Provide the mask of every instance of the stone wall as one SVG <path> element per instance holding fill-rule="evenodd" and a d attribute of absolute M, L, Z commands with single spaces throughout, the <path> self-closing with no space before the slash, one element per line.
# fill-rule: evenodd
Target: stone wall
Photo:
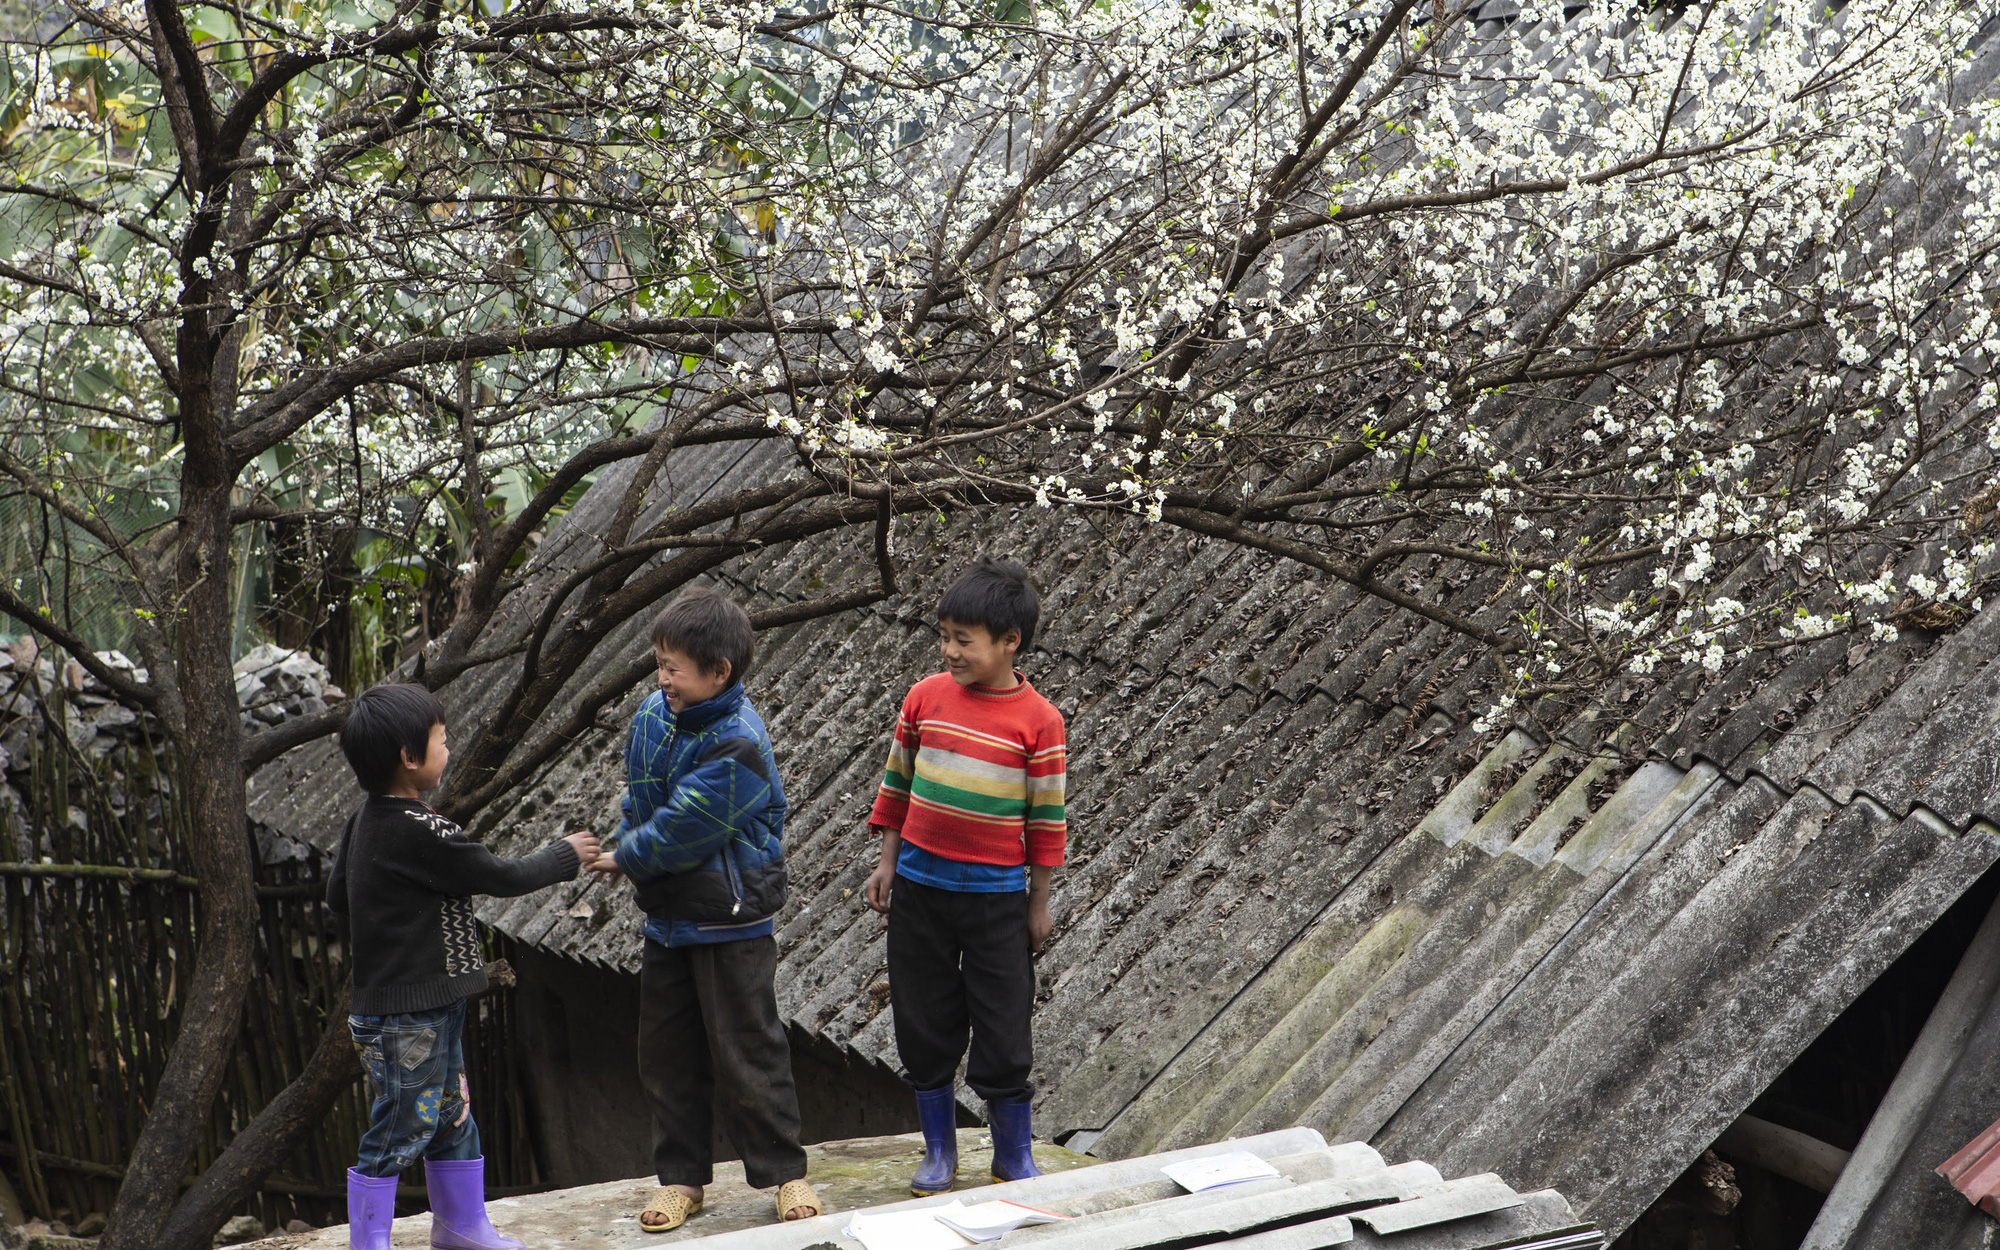
<path fill-rule="evenodd" d="M 107 687 L 75 660 L 60 653 L 41 651 L 33 639 L 27 636 L 0 650 L 0 777 L 0 804 L 18 814 L 27 800 L 35 748 L 52 727 L 50 706 L 61 706 L 59 735 L 84 758 L 102 761 L 118 751 L 120 758 L 107 774 L 115 788 L 132 767 L 151 773 L 150 757 L 166 745 L 165 733 L 154 720 L 119 703 Z M 245 727 L 256 733 L 296 716 L 318 714 L 347 696 L 308 653 L 266 645 L 254 649 L 235 664 L 236 685 Z M 147 671 L 116 650 L 96 653 L 107 666 L 145 682 Z M 72 807 L 72 820 L 88 819 L 81 807 Z M 109 796 L 122 811 L 123 792 Z M 150 758 L 141 761 L 130 753 L 135 750 Z"/>

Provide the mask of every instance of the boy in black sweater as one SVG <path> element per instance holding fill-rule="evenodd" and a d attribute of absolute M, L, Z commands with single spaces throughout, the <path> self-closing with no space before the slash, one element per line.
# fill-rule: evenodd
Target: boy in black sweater
<path fill-rule="evenodd" d="M 483 1157 L 470 1106 L 461 1042 L 467 998 L 488 988 L 470 898 L 475 895 L 518 896 L 573 877 L 597 859 L 598 845 L 590 833 L 575 833 L 523 859 L 499 859 L 421 801 L 418 795 L 438 785 L 449 757 L 441 705 L 421 686 L 389 684 L 361 694 L 340 734 L 341 748 L 369 797 L 349 821 L 328 881 L 328 904 L 350 926 L 353 986 L 349 1027 L 373 1088 L 371 1122 L 360 1143 L 360 1161 L 348 1172 L 349 1244 L 356 1250 L 387 1250 L 399 1172 L 423 1158 L 433 1217 L 430 1244 L 437 1250 L 522 1250 L 522 1242 L 497 1234 L 485 1213 Z"/>

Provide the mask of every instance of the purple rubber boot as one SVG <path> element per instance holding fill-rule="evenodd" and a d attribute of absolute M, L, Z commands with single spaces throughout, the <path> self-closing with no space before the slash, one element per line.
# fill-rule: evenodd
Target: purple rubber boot
<path fill-rule="evenodd" d="M 958 1170 L 955 1099 L 953 1088 L 948 1085 L 939 1089 L 916 1092 L 920 1124 L 925 1142 L 925 1154 L 911 1182 L 911 1192 L 917 1196 L 927 1196 L 952 1189 Z"/>
<path fill-rule="evenodd" d="M 526 1250 L 522 1242 L 502 1235 L 495 1230 L 486 1213 L 484 1195 L 484 1157 L 464 1160 L 425 1160 L 431 1209 L 433 1214 L 430 1243 L 434 1250 Z"/>
<path fill-rule="evenodd" d="M 987 1108 L 993 1146 L 991 1173 L 996 1182 L 1013 1181 L 1041 1175 L 1032 1155 L 1031 1142 L 1031 1104 L 1024 1100 L 988 1101 Z"/>
<path fill-rule="evenodd" d="M 349 1245 L 352 1250 L 391 1250 L 391 1229 L 399 1177 L 394 1175 L 382 1178 L 370 1177 L 350 1168 L 347 1173 L 347 1190 L 349 1225 Z"/>

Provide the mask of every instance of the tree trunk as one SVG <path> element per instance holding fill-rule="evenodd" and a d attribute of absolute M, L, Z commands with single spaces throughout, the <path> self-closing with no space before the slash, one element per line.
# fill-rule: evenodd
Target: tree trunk
<path fill-rule="evenodd" d="M 157 1240 L 159 1250 L 207 1250 L 217 1229 L 256 1191 L 259 1184 L 320 1123 L 335 1099 L 363 1073 L 346 1022 L 350 994 L 344 986 L 331 1002 L 322 1036 L 305 1069 L 244 1128 L 181 1200 Z"/>
<path fill-rule="evenodd" d="M 177 670 L 185 724 L 177 744 L 191 819 L 193 865 L 201 896 L 201 933 L 180 1027 L 112 1210 L 102 1250 L 155 1250 L 191 1159 L 205 1131 L 233 1052 L 252 971 L 257 913 L 241 760 L 240 713 L 232 673 L 229 580 L 231 467 L 213 410 L 198 402 L 182 408 L 185 449 L 176 580 L 181 611 L 177 624 Z M 186 378 L 183 399 L 208 397 L 208 378 Z"/>

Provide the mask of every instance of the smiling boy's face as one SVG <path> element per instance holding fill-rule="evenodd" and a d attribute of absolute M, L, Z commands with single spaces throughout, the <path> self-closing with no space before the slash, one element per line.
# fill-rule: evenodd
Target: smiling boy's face
<path fill-rule="evenodd" d="M 661 645 L 654 648 L 659 684 L 669 706 L 676 713 L 714 697 L 727 688 L 732 679 L 729 662 L 724 659 L 719 672 L 703 670 L 685 654 L 672 647 Z"/>
<path fill-rule="evenodd" d="M 446 725 L 441 721 L 433 723 L 423 761 L 413 760 L 407 748 L 401 751 L 402 771 L 397 781 L 409 789 L 421 792 L 435 789 L 440 784 L 449 759 Z"/>
<path fill-rule="evenodd" d="M 958 684 L 1005 688 L 1014 686 L 1013 662 L 1020 645 L 1021 636 L 1019 630 L 1009 629 L 996 638 L 984 624 L 962 622 L 947 618 L 939 621 L 940 654 L 946 670 Z"/>

